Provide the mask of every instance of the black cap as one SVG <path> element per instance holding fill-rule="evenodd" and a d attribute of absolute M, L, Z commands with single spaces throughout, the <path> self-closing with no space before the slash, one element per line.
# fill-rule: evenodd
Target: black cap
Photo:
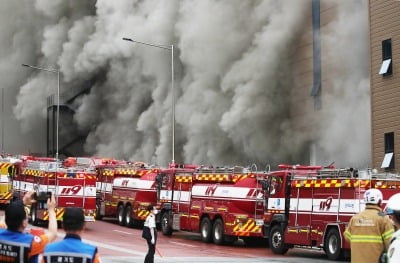
<path fill-rule="evenodd" d="M 21 200 L 10 203 L 5 210 L 5 221 L 9 230 L 16 231 L 22 226 L 22 222 L 27 218 L 26 212 L 23 204 Z"/>
<path fill-rule="evenodd" d="M 77 207 L 69 207 L 65 209 L 63 217 L 63 226 L 64 230 L 69 231 L 74 231 L 81 230 L 83 229 L 84 221 L 85 223 L 84 213 L 82 209 Z"/>

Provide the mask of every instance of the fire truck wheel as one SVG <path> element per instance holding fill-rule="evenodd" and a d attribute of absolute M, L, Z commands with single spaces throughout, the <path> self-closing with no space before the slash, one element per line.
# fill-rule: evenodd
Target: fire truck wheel
<path fill-rule="evenodd" d="M 280 225 L 276 225 L 272 227 L 269 237 L 269 241 L 271 250 L 276 254 L 285 254 L 288 250 L 288 245 L 284 243 L 284 236 L 282 228 Z"/>
<path fill-rule="evenodd" d="M 132 212 L 132 208 L 129 204 L 127 207 L 126 205 L 125 212 L 125 220 L 126 226 L 131 227 L 133 226 Z"/>
<path fill-rule="evenodd" d="M 101 204 L 99 203 L 97 203 L 96 206 L 96 215 L 95 219 L 98 220 L 102 220 L 103 217 L 100 212 L 100 208 Z"/>
<path fill-rule="evenodd" d="M 325 252 L 330 260 L 337 260 L 343 258 L 343 251 L 341 247 L 341 241 L 339 233 L 337 229 L 333 228 L 328 231 L 328 232 L 326 236 L 324 247 Z"/>
<path fill-rule="evenodd" d="M 37 209 L 36 205 L 32 205 L 31 207 L 30 214 L 30 221 L 32 225 L 37 226 L 39 223 L 39 221 L 37 217 Z"/>
<path fill-rule="evenodd" d="M 168 236 L 172 235 L 172 229 L 170 223 L 170 215 L 168 211 L 164 211 L 161 217 L 161 229 L 163 234 Z"/>
<path fill-rule="evenodd" d="M 225 238 L 224 229 L 224 225 L 222 219 L 218 218 L 219 219 L 216 219 L 213 225 L 213 240 L 215 244 L 220 245 L 224 244 Z"/>
<path fill-rule="evenodd" d="M 117 217 L 119 225 L 124 226 L 125 224 L 125 220 L 124 209 L 123 205 L 119 205 L 118 208 Z"/>
<path fill-rule="evenodd" d="M 210 243 L 212 240 L 212 225 L 210 220 L 208 217 L 204 217 L 201 222 L 200 229 L 201 237 L 203 242 L 205 242 Z"/>

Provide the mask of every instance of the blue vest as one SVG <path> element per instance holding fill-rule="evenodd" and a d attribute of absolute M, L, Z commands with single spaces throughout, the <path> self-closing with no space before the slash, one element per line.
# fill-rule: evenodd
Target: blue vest
<path fill-rule="evenodd" d="M 65 262 L 70 263 L 92 263 L 95 255 L 97 252 L 97 247 L 82 242 L 79 236 L 67 234 L 64 240 L 57 242 L 49 244 L 46 247 L 43 256 L 45 263 L 63 263 Z"/>
<path fill-rule="evenodd" d="M 38 257 L 32 258 L 28 261 L 28 253 L 30 252 L 31 246 L 33 239 L 33 235 L 25 233 L 10 231 L 6 229 L 0 229 L 0 262 L 13 262 L 17 263 L 17 262 L 21 263 L 28 262 L 36 262 L 37 258 Z"/>

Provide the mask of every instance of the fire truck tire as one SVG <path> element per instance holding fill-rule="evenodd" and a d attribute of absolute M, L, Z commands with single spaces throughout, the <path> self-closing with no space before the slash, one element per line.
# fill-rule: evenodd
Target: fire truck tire
<path fill-rule="evenodd" d="M 212 240 L 212 224 L 209 218 L 208 217 L 204 217 L 201 222 L 200 229 L 201 237 L 203 242 L 205 242 L 210 243 Z"/>
<path fill-rule="evenodd" d="M 32 205 L 31 207 L 30 214 L 30 221 L 32 225 L 37 226 L 39 223 L 39 221 L 37 217 L 37 209 L 36 205 Z"/>
<path fill-rule="evenodd" d="M 280 225 L 276 225 L 272 227 L 269 237 L 269 245 L 274 254 L 284 254 L 288 251 L 289 247 L 288 245 L 284 243 L 284 235 L 282 227 Z"/>
<path fill-rule="evenodd" d="M 131 227 L 133 226 L 132 209 L 132 208 L 129 204 L 127 207 L 126 205 L 125 212 L 125 222 L 126 226 Z"/>
<path fill-rule="evenodd" d="M 324 247 L 325 252 L 330 260 L 338 260 L 342 258 L 344 254 L 341 246 L 341 242 L 340 235 L 337 229 L 333 228 L 328 231 L 328 232 L 326 236 Z"/>
<path fill-rule="evenodd" d="M 215 244 L 220 245 L 224 244 L 225 242 L 224 225 L 222 219 L 218 218 L 219 219 L 216 219 L 213 225 L 213 240 Z"/>
<path fill-rule="evenodd" d="M 98 220 L 102 220 L 103 217 L 100 212 L 100 206 L 101 206 L 99 202 L 97 205 L 96 203 L 96 214 L 95 219 Z"/>
<path fill-rule="evenodd" d="M 118 207 L 117 214 L 118 224 L 122 226 L 126 225 L 125 224 L 125 218 L 124 209 L 123 205 L 119 205 Z"/>
<path fill-rule="evenodd" d="M 161 217 L 161 228 L 163 235 L 169 236 L 172 235 L 172 228 L 170 224 L 170 213 L 168 211 L 164 211 Z"/>

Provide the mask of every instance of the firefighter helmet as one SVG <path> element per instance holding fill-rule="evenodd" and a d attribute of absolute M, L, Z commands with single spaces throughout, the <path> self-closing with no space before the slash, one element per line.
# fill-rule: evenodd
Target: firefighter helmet
<path fill-rule="evenodd" d="M 386 205 L 385 210 L 386 214 L 391 215 L 392 215 L 397 212 L 398 213 L 400 213 L 400 193 L 397 193 L 390 197 L 387 204 Z"/>
<path fill-rule="evenodd" d="M 364 194 L 364 202 L 367 204 L 378 204 L 383 200 L 383 196 L 381 191 L 377 189 L 368 189 Z"/>

